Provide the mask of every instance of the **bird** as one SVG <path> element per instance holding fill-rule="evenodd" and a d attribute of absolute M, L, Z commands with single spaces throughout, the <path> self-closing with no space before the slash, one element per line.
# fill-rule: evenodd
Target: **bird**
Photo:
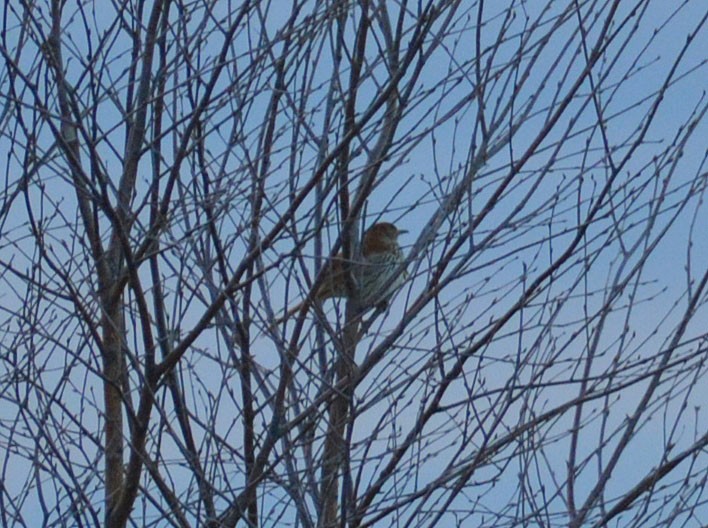
<path fill-rule="evenodd" d="M 361 247 L 361 260 L 352 268 L 357 288 L 352 294 L 358 298 L 360 308 L 365 309 L 374 306 L 385 307 L 390 299 L 408 277 L 406 269 L 401 269 L 401 263 L 405 260 L 398 239 L 399 235 L 409 232 L 387 222 L 380 222 L 372 225 L 363 235 Z M 325 266 L 323 279 L 313 296 L 319 303 L 330 298 L 350 298 L 350 289 L 347 284 L 343 255 L 339 252 Z M 304 300 L 288 310 L 285 315 L 277 319 L 274 324 L 279 323 L 298 312 L 305 305 Z"/>

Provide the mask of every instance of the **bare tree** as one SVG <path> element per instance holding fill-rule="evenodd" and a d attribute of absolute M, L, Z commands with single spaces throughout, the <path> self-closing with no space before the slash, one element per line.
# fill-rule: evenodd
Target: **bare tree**
<path fill-rule="evenodd" d="M 127 2 L 5 1 L 2 14 L 0 147 L 7 164 L 0 203 L 0 417 L 0 517 L 3 526 L 441 526 L 702 526 L 708 516 L 708 422 L 705 418 L 708 296 L 706 224 L 706 17 L 702 0 L 676 2 L 578 0 L 561 2 L 423 0 L 419 2 L 135 0 Z M 366 307 L 359 302 L 357 269 L 364 229 L 381 220 L 403 228 L 405 282 L 390 302 Z M 313 294 L 327 276 L 326 265 L 339 252 L 349 295 L 323 302 Z"/>

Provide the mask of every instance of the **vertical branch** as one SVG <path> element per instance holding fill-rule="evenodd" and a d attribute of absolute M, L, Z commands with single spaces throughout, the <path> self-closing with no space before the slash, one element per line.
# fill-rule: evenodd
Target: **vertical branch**
<path fill-rule="evenodd" d="M 281 97 L 285 91 L 285 64 L 289 48 L 289 40 L 286 40 L 281 58 L 277 60 L 275 70 L 276 78 L 267 113 L 267 121 L 261 141 L 262 154 L 260 168 L 253 175 L 251 193 L 251 224 L 249 245 L 251 250 L 256 250 L 260 242 L 259 232 L 263 202 L 265 195 L 265 182 L 269 171 L 273 140 Z M 244 443 L 244 457 L 246 464 L 246 475 L 250 477 L 254 474 L 255 458 L 254 420 L 255 416 L 252 387 L 252 375 L 253 363 L 248 336 L 248 326 L 250 319 L 251 295 L 255 272 L 255 259 L 250 264 L 246 273 L 247 278 L 244 290 L 242 304 L 243 317 L 242 322 L 241 364 L 240 375 L 244 417 L 243 439 Z M 258 527 L 258 515 L 257 488 L 252 485 L 246 498 L 247 512 L 246 518 L 250 526 Z"/>
<path fill-rule="evenodd" d="M 338 511 L 342 513 L 341 523 L 345 522 L 347 511 L 343 495 L 341 505 L 338 500 L 340 471 L 345 465 L 345 458 L 349 456 L 349 450 L 345 437 L 346 425 L 349 420 L 349 404 L 353 394 L 355 354 L 359 337 L 358 332 L 360 316 L 357 298 L 350 295 L 347 302 L 345 324 L 341 354 L 336 360 L 334 365 L 335 375 L 333 380 L 335 384 L 344 384 L 344 389 L 334 395 L 328 406 L 328 422 L 322 457 L 322 472 L 321 493 L 322 509 L 319 526 L 336 526 Z M 360 260 L 360 246 L 353 243 L 358 214 L 350 215 L 349 176 L 349 156 L 350 148 L 348 144 L 341 152 L 338 161 L 340 209 L 342 221 L 341 232 L 344 273 L 348 292 L 354 292 L 358 289 L 352 282 L 352 268 L 351 263 Z M 362 67 L 365 59 L 367 35 L 369 26 L 368 11 L 368 1 L 361 4 L 361 14 L 355 42 L 355 52 L 351 60 L 351 69 L 349 83 L 349 91 L 345 107 L 345 134 L 354 130 L 356 119 L 356 102 Z"/>
<path fill-rule="evenodd" d="M 61 140 L 66 152 L 85 229 L 91 243 L 96 270 L 102 309 L 101 319 L 104 399 L 105 485 L 106 518 L 107 522 L 122 492 L 124 479 L 123 460 L 123 431 L 122 396 L 123 370 L 121 357 L 124 328 L 121 296 L 114 294 L 112 284 L 117 270 L 114 262 L 104 257 L 98 226 L 94 221 L 86 180 L 81 164 L 77 127 L 72 115 L 72 92 L 64 76 L 61 41 L 63 1 L 52 0 L 52 25 L 48 45 L 48 61 L 55 73 L 57 92 L 61 116 Z"/>
<path fill-rule="evenodd" d="M 124 345 L 125 324 L 123 310 L 123 281 L 116 281 L 121 275 L 131 227 L 134 220 L 130 208 L 135 188 L 138 165 L 143 150 L 147 112 L 151 91 L 152 63 L 158 36 L 158 24 L 168 1 L 159 1 L 154 4 L 145 36 L 145 43 L 141 56 L 142 66 L 134 108 L 135 118 L 130 127 L 124 153 L 123 170 L 118 188 L 117 205 L 109 248 L 106 254 L 106 261 L 111 270 L 102 287 L 102 315 L 104 376 L 106 464 L 106 526 L 115 527 L 125 526 L 137 492 L 137 483 L 130 482 L 131 489 L 126 489 L 123 462 L 123 421 L 122 412 L 124 379 L 127 375 Z M 152 402 L 152 395 L 149 380 L 145 380 L 147 394 L 143 390 L 137 427 L 133 434 L 140 436 L 139 444 L 143 443 Z M 139 467 L 132 470 L 138 478 L 141 471 Z M 142 449 L 140 444 L 134 449 Z"/>

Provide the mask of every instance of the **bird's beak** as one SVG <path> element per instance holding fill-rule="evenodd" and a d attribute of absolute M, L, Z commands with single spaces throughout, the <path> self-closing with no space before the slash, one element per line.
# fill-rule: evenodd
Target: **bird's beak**
<path fill-rule="evenodd" d="M 398 232 L 399 235 L 408 233 L 409 231 L 406 229 L 402 229 L 398 230 Z"/>

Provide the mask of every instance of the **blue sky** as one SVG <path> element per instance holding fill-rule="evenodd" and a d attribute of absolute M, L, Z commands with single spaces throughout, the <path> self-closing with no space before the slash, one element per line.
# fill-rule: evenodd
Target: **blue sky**
<path fill-rule="evenodd" d="M 503 43 L 493 48 L 504 21 L 502 6 L 486 3 L 480 40 L 484 67 L 490 63 L 484 96 L 486 126 L 505 116 L 489 136 L 490 157 L 477 164 L 483 137 L 477 100 L 475 4 L 463 5 L 444 40 L 425 63 L 366 205 L 363 227 L 380 218 L 408 228 L 402 240 L 413 275 L 357 348 L 357 364 L 366 365 L 420 297 L 426 294 L 446 252 L 458 241 L 463 242 L 441 277 L 451 282 L 411 320 L 357 388 L 353 454 L 362 477 L 361 494 L 405 436 L 461 355 L 474 350 L 421 437 L 405 455 L 398 475 L 384 486 L 386 493 L 404 495 L 469 462 L 488 443 L 579 394 L 581 380 L 618 390 L 584 406 L 578 445 L 577 502 L 589 493 L 667 350 L 675 357 L 604 491 L 608 507 L 660 463 L 669 443 L 677 453 L 706 432 L 704 363 L 706 308 L 700 302 L 676 351 L 668 348 L 708 261 L 705 231 L 706 86 L 705 7 L 700 0 L 679 3 L 639 2 L 637 30 L 622 29 L 547 134 L 541 134 L 586 63 L 575 15 L 559 26 L 544 46 L 547 29 L 570 3 L 516 2 Z M 333 148 L 343 135 L 344 104 L 333 100 L 331 124 L 325 127 L 328 91 L 332 78 L 331 34 L 303 34 L 288 59 L 287 94 L 276 117 L 271 162 L 262 180 L 250 177 L 259 170 L 264 125 L 275 82 L 255 10 L 248 26 L 234 37 L 225 74 L 216 85 L 217 98 L 204 125 L 206 172 L 213 180 L 210 197 L 202 195 L 199 160 L 192 150 L 182 165 L 160 264 L 171 330 L 184 338 L 223 285 L 213 264 L 199 259 L 210 243 L 199 223 L 203 204 L 213 199 L 229 272 L 236 270 L 247 248 L 254 181 L 267 187 L 258 231 L 264 238 L 318 166 L 322 147 Z M 31 417 L 46 406 L 57 414 L 51 430 L 66 435 L 67 448 L 97 505 L 102 495 L 92 443 L 68 417 L 75 413 L 92 432 L 100 427 L 100 358 L 72 304 L 61 297 L 48 304 L 18 274 L 4 272 L 1 380 L 25 365 L 57 393 L 65 411 L 29 388 Z M 439 522 L 499 526 L 501 510 L 509 525 L 567 521 L 566 478 L 573 410 L 510 443 L 479 469 Z M 1 223 L 0 262 L 6 271 L 40 270 L 50 293 L 67 287 L 38 255 L 37 239 L 29 229 L 28 206 L 43 221 L 54 258 L 89 305 L 94 302 L 90 261 L 78 219 L 76 196 L 57 148 L 32 181 L 25 203 L 17 199 Z M 119 181 L 126 130 L 120 104 L 128 92 L 129 42 L 122 33 L 106 48 L 103 66 L 86 75 L 80 63 L 116 19 L 111 7 L 88 4 L 86 23 L 73 4 L 67 4 L 64 29 L 67 77 L 78 89 L 87 125 L 95 118 L 98 151 L 112 185 Z M 240 385 L 224 330 L 229 314 L 201 335 L 180 364 L 187 400 L 200 423 L 214 423 L 216 436 L 198 426 L 199 450 L 219 486 L 242 484 Z M 268 333 L 266 303 L 277 313 L 307 293 L 305 269 L 313 279 L 316 196 L 312 193 L 294 215 L 299 233 L 283 232 L 262 255 L 265 271 L 253 288 L 253 358 L 266 369 L 277 369 L 294 325 L 290 321 L 281 337 Z M 210 35 L 193 52 L 192 72 L 184 66 L 168 80 L 170 104 L 164 122 L 182 132 L 222 44 L 223 34 L 214 28 L 236 3 L 216 5 L 212 17 L 193 16 L 183 27 L 195 30 L 203 21 Z M 318 347 L 310 312 L 294 381 L 303 409 L 320 390 L 320 357 L 332 362 L 335 346 Z M 10 97 L 5 98 L 0 144 L 8 190 L 17 186 L 27 150 Z M 374 23 L 356 109 L 359 117 L 379 95 L 388 77 L 381 28 Z M 180 493 L 194 493 L 194 483 L 181 465 L 170 403 L 162 399 L 166 409 L 164 431 L 156 415 L 153 449 L 164 433 L 165 471 Z M 481 340 L 572 242 L 582 221 L 603 200 L 577 251 L 541 284 L 540 292 L 481 345 Z M 352 141 L 348 175 L 353 196 L 371 165 L 370 153 L 379 134 L 383 107 Z M 147 223 L 153 160 L 147 154 L 141 160 L 135 198 L 137 241 Z M 39 85 L 39 97 L 57 105 L 41 57 L 29 42 L 17 62 Z M 284 49 L 278 33 L 290 16 L 291 3 L 259 3 L 275 52 Z M 431 497 L 379 522 L 426 525 L 445 494 Z M 24 91 L 22 115 L 33 118 L 39 155 L 53 149 L 54 138 L 43 117 L 32 113 L 32 93 Z M 324 199 L 328 222 L 321 240 L 325 256 L 338 236 L 338 197 L 332 190 Z M 679 53 L 684 53 L 640 146 L 631 149 Z M 273 515 L 295 516 L 284 488 L 273 486 L 264 500 Z M 162 147 L 160 190 L 172 165 L 179 137 L 169 134 Z M 257 434 L 266 435 L 272 410 L 266 392 L 258 392 Z M 21 441 L 28 453 L 4 457 L 5 470 L 22 472 L 34 446 L 31 435 Z M 463 200 L 443 216 L 439 211 L 476 165 Z M 140 363 L 140 323 L 130 310 L 128 342 Z M 1 412 L 4 425 L 16 419 L 21 398 L 7 395 Z M 45 326 L 26 335 L 24 305 L 33 306 Z M 599 35 L 604 16 L 582 22 L 590 43 Z M 344 303 L 325 302 L 331 323 L 340 322 Z M 608 3 L 581 2 L 583 12 L 607 14 Z M 21 34 L 12 23 L 5 48 L 14 53 Z M 347 53 L 353 49 L 354 24 L 349 18 L 344 31 Z M 246 82 L 249 67 L 260 59 L 266 72 Z M 20 493 L 32 478 L 8 482 L 8 494 Z M 39 4 L 36 27 L 46 31 L 47 6 Z M 638 524 L 671 517 L 657 505 L 656 516 L 637 517 Z M 328 14 L 307 4 L 297 19 Z M 617 9 L 618 22 L 638 6 L 624 2 Z M 506 114 L 504 109 L 532 60 L 533 64 Z M 699 455 L 693 468 L 700 481 L 708 466 Z M 297 449 L 292 462 L 306 469 L 305 453 Z M 350 70 L 343 65 L 336 82 L 346 83 Z M 112 223 L 101 215 L 102 234 L 108 235 Z M 150 286 L 150 271 L 145 263 L 139 275 Z M 520 171 L 510 170 L 534 146 Z M 416 6 L 410 6 L 406 24 L 414 25 Z M 335 181 L 335 165 L 325 173 L 325 181 Z M 283 463 L 275 468 L 282 479 L 288 475 Z M 142 378 L 133 371 L 131 381 L 138 388 Z M 34 521 L 29 498 L 24 515 Z M 699 527 L 699 513 L 685 525 Z M 687 47 L 686 35 L 701 28 Z M 599 128 L 596 102 L 605 118 Z M 9 86 L 8 73 L 3 72 L 0 85 Z M 632 154 L 616 175 L 612 169 Z M 276 384 L 277 371 L 265 376 Z"/>

